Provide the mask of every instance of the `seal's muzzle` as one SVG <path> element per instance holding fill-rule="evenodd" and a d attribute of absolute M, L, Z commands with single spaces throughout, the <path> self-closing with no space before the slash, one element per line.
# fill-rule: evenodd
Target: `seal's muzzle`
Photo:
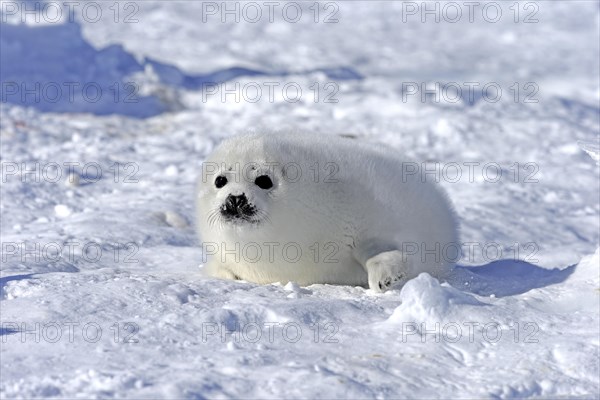
<path fill-rule="evenodd" d="M 253 216 L 256 212 L 255 208 L 249 202 L 244 192 L 240 195 L 228 195 L 224 203 L 221 208 L 221 214 L 228 219 L 247 219 Z"/>

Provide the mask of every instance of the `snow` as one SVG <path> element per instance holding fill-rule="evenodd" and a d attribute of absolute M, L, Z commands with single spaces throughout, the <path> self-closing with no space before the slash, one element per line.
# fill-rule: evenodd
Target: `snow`
<path fill-rule="evenodd" d="M 476 13 L 474 22 L 421 21 L 421 15 L 404 15 L 408 2 L 336 3 L 338 23 L 314 23 L 309 3 L 302 3 L 305 18 L 294 24 L 276 16 L 274 22 L 220 22 L 220 15 L 205 17 L 202 2 L 135 2 L 137 23 L 123 22 L 132 10 L 121 7 L 118 22 L 105 2 L 101 20 L 91 23 L 75 8 L 75 21 L 20 23 L 20 15 L 7 12 L 4 0 L 0 39 L 2 95 L 0 118 L 2 171 L 0 305 L 0 397 L 5 398 L 398 398 L 600 397 L 600 294 L 598 141 L 600 130 L 599 2 L 519 2 L 520 22 L 515 24 L 511 3 L 502 3 L 502 20 L 491 24 Z M 359 140 L 383 143 L 437 171 L 436 177 L 448 192 L 460 217 L 463 258 L 444 282 L 423 273 L 399 290 L 378 294 L 364 288 L 326 285 L 303 287 L 291 282 L 262 286 L 246 282 L 210 280 L 200 277 L 201 249 L 194 230 L 194 184 L 204 158 L 226 136 L 257 130 L 310 132 L 350 135 Z M 98 84 L 104 96 L 92 103 L 79 88 L 70 99 L 66 90 L 53 102 L 52 94 L 22 97 L 21 84 L 34 89 L 36 82 L 51 89 L 69 82 Z M 481 88 L 490 82 L 500 86 L 503 96 L 495 103 Z M 294 103 L 282 88 L 290 82 L 302 88 L 302 97 Z M 138 84 L 137 102 L 125 102 L 128 81 Z M 526 4 L 538 6 L 537 23 L 521 23 L 531 10 Z M 257 86 L 263 93 L 257 102 L 248 101 Z M 460 97 L 454 99 L 453 82 L 461 88 Z M 468 82 L 480 83 L 471 97 Z M 422 99 L 422 88 L 438 90 Z M 320 21 L 334 9 L 321 9 Z"/>

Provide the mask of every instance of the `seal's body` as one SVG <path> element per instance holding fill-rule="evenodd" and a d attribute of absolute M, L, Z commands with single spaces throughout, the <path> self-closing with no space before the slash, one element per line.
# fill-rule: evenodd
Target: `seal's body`
<path fill-rule="evenodd" d="M 280 134 L 253 134 L 226 139 L 204 163 L 197 191 L 197 223 L 206 259 L 205 270 L 209 276 L 265 283 L 293 281 L 303 285 L 322 283 L 369 286 L 377 292 L 402 283 L 424 271 L 440 277 L 453 263 L 451 256 L 458 243 L 456 218 L 452 208 L 441 188 L 422 179 L 421 173 L 415 173 L 415 164 L 402 159 L 394 152 L 382 147 L 345 138 L 327 136 Z"/>

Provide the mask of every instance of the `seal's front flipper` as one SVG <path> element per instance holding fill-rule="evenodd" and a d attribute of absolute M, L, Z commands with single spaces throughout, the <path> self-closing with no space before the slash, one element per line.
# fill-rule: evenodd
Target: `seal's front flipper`
<path fill-rule="evenodd" d="M 410 260 L 400 251 L 395 250 L 380 253 L 370 258 L 366 261 L 365 266 L 368 276 L 369 288 L 378 292 L 383 292 L 393 287 L 401 287 L 407 281 L 415 276 L 415 272 L 411 266 Z"/>

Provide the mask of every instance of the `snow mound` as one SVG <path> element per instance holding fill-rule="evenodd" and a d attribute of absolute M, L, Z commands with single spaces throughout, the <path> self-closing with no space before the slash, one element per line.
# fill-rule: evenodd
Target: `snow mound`
<path fill-rule="evenodd" d="M 464 307 L 474 306 L 476 307 L 486 305 L 479 301 L 473 296 L 458 290 L 446 284 L 440 284 L 438 280 L 425 273 L 421 273 L 418 277 L 407 282 L 400 292 L 401 305 L 396 308 L 391 316 L 387 319 L 386 323 L 392 324 L 396 324 L 404 322 L 438 322 L 451 319 L 461 313 Z"/>

